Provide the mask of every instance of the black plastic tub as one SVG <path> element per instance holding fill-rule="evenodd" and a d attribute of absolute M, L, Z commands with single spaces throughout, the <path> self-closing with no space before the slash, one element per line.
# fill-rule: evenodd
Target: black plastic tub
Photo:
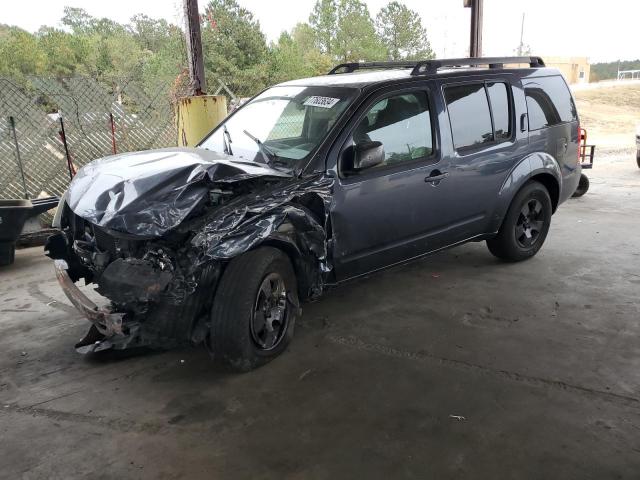
<path fill-rule="evenodd" d="M 33 209 L 32 201 L 26 200 L 0 200 L 0 266 L 5 266 L 13 263 L 15 256 L 15 243 L 21 232 L 25 222 L 30 215 Z"/>
<path fill-rule="evenodd" d="M 20 236 L 26 221 L 29 217 L 36 216 L 49 210 L 57 205 L 59 201 L 59 197 L 49 197 L 41 199 L 29 200 L 16 199 L 0 200 L 0 266 L 5 266 L 10 265 L 14 262 L 15 256 L 15 243 Z"/>

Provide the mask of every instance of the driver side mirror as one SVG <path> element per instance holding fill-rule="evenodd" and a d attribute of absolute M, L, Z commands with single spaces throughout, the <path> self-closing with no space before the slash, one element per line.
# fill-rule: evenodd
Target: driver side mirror
<path fill-rule="evenodd" d="M 358 171 L 376 166 L 382 164 L 385 159 L 385 153 L 383 144 L 378 141 L 364 141 L 356 144 L 353 151 L 354 155 L 353 160 L 353 170 Z"/>

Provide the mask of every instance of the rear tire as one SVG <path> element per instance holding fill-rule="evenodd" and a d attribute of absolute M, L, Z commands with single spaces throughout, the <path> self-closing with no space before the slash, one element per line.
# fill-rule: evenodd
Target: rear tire
<path fill-rule="evenodd" d="M 270 247 L 261 247 L 233 259 L 226 268 L 221 280 L 212 306 L 210 343 L 215 360 L 236 371 L 248 371 L 267 363 L 284 351 L 293 336 L 295 321 L 299 313 L 296 277 L 289 258 L 280 250 Z"/>
<path fill-rule="evenodd" d="M 636 159 L 638 167 L 639 169 L 640 167 L 640 150 L 638 150 L 637 153 Z"/>
<path fill-rule="evenodd" d="M 583 173 L 581 173 L 581 174 L 578 186 L 575 191 L 572 195 L 573 198 L 577 198 L 583 196 L 588 191 L 590 184 L 588 177 Z"/>
<path fill-rule="evenodd" d="M 493 238 L 487 241 L 488 248 L 493 255 L 503 260 L 513 262 L 525 260 L 534 256 L 543 245 L 550 227 L 552 212 L 552 203 L 547 189 L 540 182 L 532 181 L 523 186 L 513 200 L 497 235 Z"/>

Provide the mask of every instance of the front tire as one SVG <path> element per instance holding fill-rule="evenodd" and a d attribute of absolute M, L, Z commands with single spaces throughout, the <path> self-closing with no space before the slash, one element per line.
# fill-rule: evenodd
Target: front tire
<path fill-rule="evenodd" d="M 236 371 L 248 371 L 267 363 L 285 350 L 293 335 L 296 318 L 299 314 L 296 277 L 289 258 L 280 250 L 270 247 L 261 247 L 233 259 L 227 267 L 221 279 L 213 304 L 211 315 L 211 331 L 210 342 L 215 360 Z"/>
<path fill-rule="evenodd" d="M 513 262 L 522 261 L 533 257 L 543 245 L 550 227 L 552 212 L 552 203 L 547 189 L 540 182 L 530 181 L 520 190 L 513 200 L 497 236 L 487 241 L 487 246 L 493 255 L 503 260 Z"/>
<path fill-rule="evenodd" d="M 638 167 L 639 169 L 640 167 L 640 150 L 637 151 L 636 159 Z"/>

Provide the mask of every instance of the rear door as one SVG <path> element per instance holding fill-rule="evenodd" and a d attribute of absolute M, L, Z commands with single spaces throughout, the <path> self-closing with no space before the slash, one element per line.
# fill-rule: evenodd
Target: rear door
<path fill-rule="evenodd" d="M 447 214 L 452 220 L 446 242 L 452 244 L 489 232 L 499 199 L 500 189 L 514 165 L 527 154 L 527 134 L 517 127 L 516 119 L 524 113 L 522 94 L 517 81 L 508 76 L 496 76 L 489 79 L 485 76 L 476 80 L 457 81 L 453 80 L 443 80 L 441 89 L 446 115 L 446 128 L 442 128 L 443 160 L 448 165 L 449 183 L 445 188 Z"/>

